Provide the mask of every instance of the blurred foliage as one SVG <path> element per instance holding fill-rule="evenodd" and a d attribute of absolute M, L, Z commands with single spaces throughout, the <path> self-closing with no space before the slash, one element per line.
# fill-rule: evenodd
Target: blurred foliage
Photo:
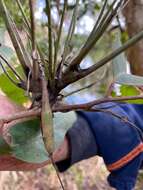
<path fill-rule="evenodd" d="M 19 9 L 18 10 L 17 2 L 16 4 L 15 0 L 5 0 L 5 2 L 7 5 L 9 9 L 9 10 L 13 16 L 14 20 L 16 21 L 17 25 L 19 28 L 19 29 L 22 28 L 22 15 Z M 27 17 L 29 17 L 28 1 L 26 0 L 21 0 L 21 2 L 22 4 Z M 3 20 L 0 16 L 0 26 L 4 26 Z"/>
<path fill-rule="evenodd" d="M 128 96 L 136 96 L 140 95 L 141 92 L 138 87 L 136 87 L 128 85 L 121 85 L 117 88 L 119 89 L 120 96 L 125 96 L 123 97 Z M 139 104 L 143 104 L 143 100 L 129 100 L 127 101 L 124 102 Z M 114 89 L 112 92 L 112 97 L 118 97 L 119 96 Z"/>
<path fill-rule="evenodd" d="M 121 95 L 124 96 L 133 96 L 140 95 L 140 93 L 139 89 L 138 89 L 135 87 L 134 86 L 122 85 L 120 88 Z M 130 101 L 126 101 L 128 102 L 131 103 L 143 104 L 143 100 L 134 100 Z"/>
<path fill-rule="evenodd" d="M 25 91 L 20 88 L 19 88 L 11 82 L 7 76 L 4 73 L 0 75 L 0 89 L 12 100 L 17 103 L 22 105 L 24 103 L 28 101 L 28 97 L 25 95 Z M 12 72 L 10 71 L 8 71 L 8 74 L 16 80 L 16 79 Z M 15 69 L 21 73 L 22 71 L 20 67 L 19 67 Z"/>

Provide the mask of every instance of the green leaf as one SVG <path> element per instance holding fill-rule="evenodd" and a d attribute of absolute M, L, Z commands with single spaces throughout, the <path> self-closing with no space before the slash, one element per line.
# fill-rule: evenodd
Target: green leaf
<path fill-rule="evenodd" d="M 140 94 L 140 93 L 135 87 L 126 85 L 122 85 L 120 89 L 120 91 L 123 97 L 124 96 L 135 96 Z M 143 104 L 143 100 L 134 100 L 130 101 L 125 101 L 129 103 Z"/>
<path fill-rule="evenodd" d="M 32 119 L 30 120 L 15 124 L 10 130 L 9 132 L 12 138 L 12 142 L 11 147 L 12 151 L 12 155 L 18 159 L 22 160 L 29 163 L 40 163 L 45 161 L 49 159 L 47 151 L 46 151 L 41 132 L 40 125 L 40 119 Z M 73 111 L 68 113 L 58 113 L 54 114 L 54 139 L 55 149 L 61 144 L 68 129 L 72 126 L 76 119 L 76 115 Z"/>
<path fill-rule="evenodd" d="M 135 96 L 141 94 L 139 92 L 135 87 L 126 85 L 122 85 L 120 88 L 120 93 L 121 91 L 122 96 Z"/>
<path fill-rule="evenodd" d="M 133 86 L 126 85 L 122 85 L 120 88 L 121 96 L 135 96 L 140 95 L 140 94 L 139 90 L 136 90 L 138 89 Z M 129 101 L 124 101 L 130 103 L 143 104 L 143 100 L 127 100 Z"/>
<path fill-rule="evenodd" d="M 25 91 L 20 88 L 16 87 L 7 77 L 4 73 L 0 75 L 0 89 L 13 101 L 21 105 L 22 104 L 26 102 L 27 100 L 28 102 L 28 98 L 25 95 Z M 14 78 L 14 76 L 12 72 L 12 71 L 7 72 Z M 21 70 L 21 68 L 17 68 L 16 70 Z"/>
<path fill-rule="evenodd" d="M 42 137 L 40 129 L 40 120 L 38 119 L 35 119 L 31 120 L 19 123 L 10 129 L 10 134 L 12 138 L 12 147 L 11 145 L 12 151 L 12 155 L 17 158 L 26 162 L 33 163 L 40 163 L 45 161 L 48 160 L 48 154 L 45 148 Z"/>
<path fill-rule="evenodd" d="M 0 155 L 2 155 L 6 154 L 7 155 L 11 153 L 11 148 L 1 136 L 0 137 Z"/>

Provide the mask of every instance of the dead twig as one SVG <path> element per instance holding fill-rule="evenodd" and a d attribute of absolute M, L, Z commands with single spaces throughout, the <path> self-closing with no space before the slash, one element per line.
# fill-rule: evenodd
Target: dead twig
<path fill-rule="evenodd" d="M 138 95 L 138 96 L 122 97 L 114 97 L 116 98 L 110 97 L 104 98 L 92 101 L 87 103 L 81 104 L 70 105 L 64 104 L 65 105 L 61 104 L 55 104 L 52 109 L 53 112 L 66 112 L 70 111 L 85 110 L 87 111 L 93 107 L 93 106 L 98 105 L 103 103 L 114 102 L 118 102 L 130 100 L 136 100 L 143 99 L 143 95 Z"/>
<path fill-rule="evenodd" d="M 4 123 L 8 123 L 15 120 L 26 118 L 27 120 L 27 118 L 40 116 L 41 110 L 42 109 L 37 109 L 33 108 L 35 109 L 27 110 L 14 114 L 10 115 L 8 115 L 5 117 L 0 117 L 0 121 Z"/>

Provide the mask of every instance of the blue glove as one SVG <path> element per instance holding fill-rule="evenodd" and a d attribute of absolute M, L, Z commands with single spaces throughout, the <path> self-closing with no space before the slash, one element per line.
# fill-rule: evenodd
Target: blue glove
<path fill-rule="evenodd" d="M 57 163 L 57 165 L 60 171 L 64 171 L 68 168 L 73 164 L 84 159 L 86 159 L 96 155 L 102 156 L 107 167 L 111 173 L 108 178 L 108 180 L 111 186 L 117 188 L 117 190 L 129 190 L 133 189 L 139 169 L 140 169 L 143 162 L 143 145 L 141 137 L 139 131 L 135 128 L 131 126 L 123 121 L 111 115 L 105 113 L 97 112 L 84 112 L 80 111 L 82 112 L 77 112 L 78 118 L 71 129 L 67 132 L 67 136 L 69 140 L 70 144 L 70 159 Z M 135 124 L 142 132 L 143 128 L 143 117 L 142 119 L 143 111 L 143 105 L 129 104 L 124 104 L 118 103 L 116 104 L 104 104 L 104 107 L 109 107 L 112 112 L 124 117 L 128 118 L 128 120 Z"/>

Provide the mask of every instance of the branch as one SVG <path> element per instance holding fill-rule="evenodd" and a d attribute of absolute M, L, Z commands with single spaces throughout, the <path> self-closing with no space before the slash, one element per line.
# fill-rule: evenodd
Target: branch
<path fill-rule="evenodd" d="M 103 14 L 105 10 L 107 3 L 108 0 L 105 0 L 101 10 L 98 17 L 95 25 L 92 31 L 93 34 L 94 32 L 101 20 L 103 16 Z M 113 1 L 113 3 L 114 3 L 114 2 Z"/>
<path fill-rule="evenodd" d="M 65 98 L 72 95 L 76 93 L 78 93 L 82 91 L 92 87 L 92 86 L 96 85 L 98 81 L 96 81 L 86 86 L 75 90 L 63 96 L 63 98 Z"/>
<path fill-rule="evenodd" d="M 38 79 L 39 69 L 37 60 L 38 58 L 37 59 L 36 44 L 35 33 L 36 27 L 34 14 L 35 4 L 35 0 L 29 0 L 30 13 L 31 21 L 31 34 L 32 48 L 32 52 L 33 66 L 32 75 L 34 80 L 36 81 Z"/>
<path fill-rule="evenodd" d="M 33 109 L 28 111 L 26 110 L 27 111 L 22 111 L 22 112 L 10 115 L 8 115 L 5 117 L 1 117 L 0 120 L 2 123 L 8 123 L 15 120 L 26 118 L 28 118 L 40 116 L 41 110 L 42 109 Z"/>
<path fill-rule="evenodd" d="M 11 19 L 8 11 L 5 5 L 4 0 L 1 0 L 0 3 L 1 16 L 2 16 L 4 20 L 9 34 L 14 47 L 21 64 L 24 71 L 27 77 L 27 71 L 29 70 L 29 66 L 31 66 L 27 64 L 29 64 L 28 58 L 24 50 L 25 50 L 25 49 L 23 45 L 19 35 L 18 34 L 17 30 L 15 29 L 15 25 L 13 24 Z"/>
<path fill-rule="evenodd" d="M 86 89 L 90 88 L 100 82 L 102 82 L 100 81 L 104 79 L 102 78 L 104 78 L 106 73 L 106 69 L 105 69 L 101 77 L 99 77 L 101 78 L 95 81 L 90 84 L 88 84 L 88 85 L 73 91 L 63 96 L 62 98 L 65 98 L 74 94 L 82 91 Z"/>
<path fill-rule="evenodd" d="M 63 55 L 62 60 L 61 66 L 62 64 L 63 66 L 63 62 L 64 63 L 66 58 L 69 53 L 70 50 L 69 49 L 71 42 L 75 29 L 76 22 L 77 18 L 77 13 L 79 2 L 79 0 L 76 0 L 75 6 L 72 17 L 69 28 L 67 36 L 65 42 L 64 51 L 62 57 Z"/>
<path fill-rule="evenodd" d="M 55 104 L 52 108 L 52 112 L 66 112 L 71 111 L 84 110 L 89 111 L 91 110 L 93 106 L 98 105 L 103 103 L 112 102 L 118 102 L 128 100 L 132 100 L 143 99 L 143 96 L 139 95 L 141 96 L 122 97 L 112 98 L 105 98 L 97 100 L 92 101 L 88 103 L 82 104 L 71 105 Z M 41 108 L 34 108 L 30 110 L 22 111 L 22 112 L 11 115 L 7 115 L 6 117 L 1 117 L 0 120 L 1 122 L 8 123 L 12 121 L 20 119 L 33 117 L 37 117 L 41 115 Z M 93 109 L 99 109 L 95 107 L 94 107 Z"/>
<path fill-rule="evenodd" d="M 143 95 L 139 95 L 139 96 L 121 97 L 112 98 L 112 97 L 100 99 L 92 101 L 87 103 L 81 104 L 69 105 L 55 104 L 52 109 L 53 112 L 66 112 L 71 111 L 84 110 L 89 111 L 93 106 L 98 105 L 104 103 L 113 102 L 117 102 L 130 100 L 134 100 L 143 99 Z"/>
<path fill-rule="evenodd" d="M 69 67 L 67 68 L 65 73 L 68 73 L 73 67 L 74 66 L 80 64 L 83 59 L 89 52 L 94 46 L 96 43 L 100 38 L 108 27 L 110 23 L 113 19 L 115 16 L 117 12 L 117 11 L 121 5 L 123 0 L 119 1 L 115 8 L 113 8 L 116 2 L 116 0 L 114 0 L 111 6 L 107 11 L 103 17 L 97 29 L 96 23 L 92 31 L 87 40 L 76 57 L 74 58 L 73 59 L 69 65 Z"/>
<path fill-rule="evenodd" d="M 16 2 L 22 14 L 22 17 L 28 29 L 30 30 L 30 25 L 29 20 L 28 20 L 23 8 L 21 3 L 20 0 L 16 0 Z"/>
<path fill-rule="evenodd" d="M 22 83 L 18 83 L 14 80 L 13 79 L 8 73 L 5 68 L 1 62 L 0 60 L 0 65 L 4 73 L 7 77 L 15 86 L 19 87 L 23 85 Z"/>
<path fill-rule="evenodd" d="M 140 41 L 143 37 L 143 31 L 141 31 L 132 38 L 125 43 L 124 45 L 119 48 L 115 50 L 111 53 L 98 62 L 87 69 L 83 70 L 81 70 L 78 74 L 78 72 L 76 73 L 71 73 L 71 75 L 73 74 L 73 76 L 69 78 L 69 74 L 64 76 L 63 77 L 61 84 L 59 82 L 59 88 L 63 89 L 64 88 L 70 84 L 79 80 L 80 79 L 81 79 L 87 76 L 92 73 L 99 68 L 103 66 L 120 54 L 130 47 L 131 46 Z"/>
<path fill-rule="evenodd" d="M 65 13 L 67 9 L 67 0 L 65 0 L 64 3 L 64 7 L 62 13 L 60 24 L 58 32 L 58 36 L 56 41 L 55 48 L 54 63 L 54 73 L 56 68 L 57 63 L 57 59 L 59 46 L 61 37 L 62 29 L 64 21 Z"/>
<path fill-rule="evenodd" d="M 21 77 L 16 71 L 9 63 L 0 53 L 0 57 L 6 64 L 11 70 L 18 79 L 23 83 L 24 83 L 24 82 Z"/>
<path fill-rule="evenodd" d="M 52 52 L 53 45 L 52 34 L 52 30 L 51 15 L 51 10 L 50 1 L 48 0 L 46 0 L 46 12 L 48 19 L 48 37 L 49 51 L 49 60 L 48 67 L 46 73 L 50 74 L 49 75 L 50 83 L 52 79 L 53 70 L 52 72 L 53 57 L 53 50 Z"/>

